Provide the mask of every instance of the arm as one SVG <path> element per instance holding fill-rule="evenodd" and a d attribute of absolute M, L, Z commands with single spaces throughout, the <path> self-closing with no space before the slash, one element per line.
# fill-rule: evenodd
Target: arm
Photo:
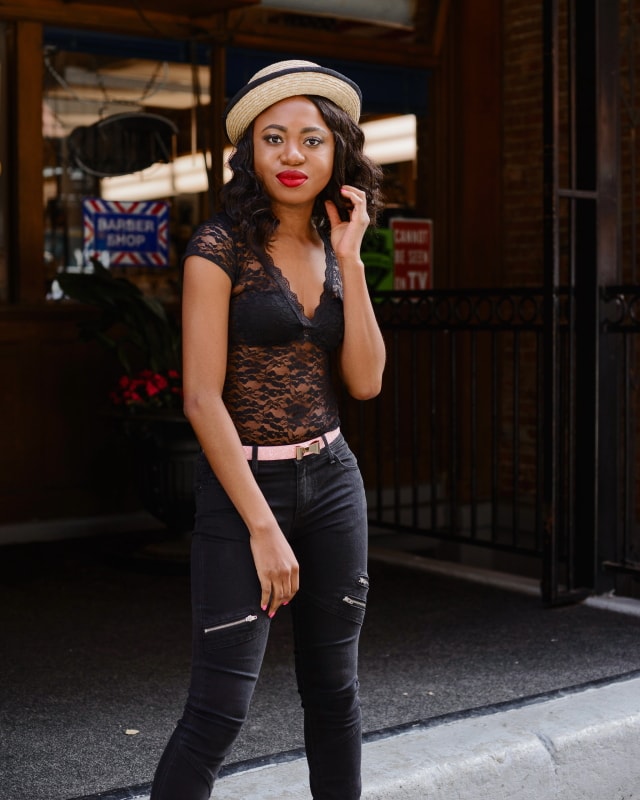
<path fill-rule="evenodd" d="M 366 200 L 364 192 L 346 185 L 342 190 L 343 195 L 353 203 L 349 222 L 342 222 L 333 203 L 328 201 L 326 206 L 331 226 L 331 239 L 341 273 L 344 293 L 344 307 L 345 329 L 344 338 L 339 355 L 339 364 L 342 377 L 350 394 L 357 399 L 364 400 L 374 397 L 380 392 L 385 361 L 385 346 L 370 299 L 365 277 L 364 265 L 360 257 L 361 242 L 370 220 L 366 208 Z"/>
<path fill-rule="evenodd" d="M 249 529 L 252 552 L 262 590 L 261 606 L 272 616 L 283 602 L 288 602 L 298 589 L 298 563 L 271 510 L 257 484 L 243 451 L 238 434 L 222 399 L 222 393 L 226 371 L 228 340 L 228 321 L 231 281 L 222 268 L 199 256 L 189 256 L 185 262 L 183 293 L 183 345 L 184 409 L 213 471 Z"/>

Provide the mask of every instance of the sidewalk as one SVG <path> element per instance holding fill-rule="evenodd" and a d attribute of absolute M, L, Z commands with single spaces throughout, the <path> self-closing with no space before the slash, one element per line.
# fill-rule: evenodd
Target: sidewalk
<path fill-rule="evenodd" d="M 640 617 L 584 604 L 551 610 L 543 608 L 533 583 L 503 578 L 505 585 L 492 585 L 495 576 L 479 571 L 449 575 L 446 566 L 374 546 L 372 550 L 370 606 L 362 637 L 360 671 L 365 736 L 363 800 L 502 800 L 627 800 L 640 795 Z M 73 542 L 2 548 L 0 563 L 0 624 L 3 634 L 0 665 L 3 681 L 0 708 L 0 783 L 2 800 L 132 799 L 146 797 L 154 766 L 182 707 L 189 667 L 188 578 L 184 572 L 139 571 L 111 542 Z M 301 715 L 291 671 L 291 650 L 287 614 L 277 615 L 250 716 L 216 789 L 215 800 L 307 800 L 306 763 L 301 759 Z"/>
<path fill-rule="evenodd" d="M 640 677 L 502 711 L 433 725 L 417 725 L 406 731 L 365 743 L 363 754 L 363 800 L 480 800 L 625 800 L 639 796 L 640 784 Z M 216 800 L 306 800 L 310 797 L 307 786 L 306 764 L 302 758 L 291 762 L 252 769 L 221 779 L 215 794 Z"/>

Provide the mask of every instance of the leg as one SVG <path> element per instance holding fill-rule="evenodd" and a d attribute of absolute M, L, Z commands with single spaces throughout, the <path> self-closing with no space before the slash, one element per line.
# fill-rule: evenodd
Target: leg
<path fill-rule="evenodd" d="M 268 635 L 269 620 L 259 607 L 260 589 L 250 549 L 247 529 L 207 465 L 198 469 L 196 526 L 192 546 L 192 575 L 193 647 L 191 684 L 184 713 L 165 750 L 156 772 L 151 795 L 152 800 L 209 800 L 216 776 L 246 717 L 261 664 Z"/>
<path fill-rule="evenodd" d="M 311 793 L 314 800 L 359 800 L 361 791 L 360 765 L 361 761 L 361 716 L 357 670 L 357 650 L 360 627 L 358 623 L 337 616 L 318 607 L 302 594 L 294 601 L 293 611 L 296 634 L 296 669 L 299 690 L 304 711 L 304 729 L 306 752 L 309 768 Z"/>
<path fill-rule="evenodd" d="M 335 457 L 307 463 L 305 484 L 309 490 L 305 511 L 296 528 L 294 543 L 301 570 L 301 590 L 292 603 L 297 679 L 305 717 L 305 740 L 313 800 L 359 800 L 361 792 L 361 718 L 357 669 L 359 635 L 364 616 L 368 586 L 366 513 L 362 483 L 355 460 L 343 442 L 335 447 Z"/>

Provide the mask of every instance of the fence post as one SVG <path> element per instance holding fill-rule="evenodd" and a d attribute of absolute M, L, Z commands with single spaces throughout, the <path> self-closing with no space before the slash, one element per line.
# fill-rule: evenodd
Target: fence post
<path fill-rule="evenodd" d="M 560 5 L 558 0 L 546 0 L 544 8 L 545 300 L 544 365 L 544 486 L 545 532 L 543 572 L 543 599 L 549 603 L 566 602 L 588 591 L 604 591 L 612 585 L 601 564 L 616 555 L 619 526 L 619 474 L 620 398 L 618 385 L 619 345 L 615 338 L 601 333 L 600 288 L 620 282 L 619 209 L 619 46 L 620 26 L 618 2 L 607 0 L 570 0 L 566 5 L 566 49 L 560 39 Z M 562 283 L 568 284 L 568 315 L 561 319 L 559 291 Z M 569 66 L 566 86 L 560 86 L 559 62 L 565 50 Z M 560 185 L 560 156 L 565 160 L 566 185 Z M 566 115 L 559 113 L 561 99 L 567 103 Z M 560 372 L 564 363 L 566 378 L 561 387 Z"/>
<path fill-rule="evenodd" d="M 603 562 L 614 559 L 620 560 L 619 544 L 622 526 L 620 445 L 631 447 L 631 443 L 622 443 L 622 394 L 620 379 L 623 360 L 623 337 L 607 335 L 603 330 L 600 296 L 602 288 L 620 283 L 622 278 L 621 252 L 620 197 L 621 176 L 620 149 L 620 3 L 607 0 L 597 0 L 597 40 L 598 44 L 597 99 L 597 182 L 598 188 L 597 241 L 598 326 L 599 340 L 598 357 L 599 397 L 597 413 L 598 435 L 598 491 L 599 499 L 597 525 L 596 554 L 597 559 L 595 589 L 600 593 L 613 589 L 614 577 L 602 569 Z"/>
<path fill-rule="evenodd" d="M 619 339 L 602 334 L 600 292 L 602 288 L 620 281 L 618 201 L 620 175 L 619 164 L 619 3 L 606 0 L 581 0 L 575 6 L 575 173 L 574 191 L 576 327 L 576 527 L 575 578 L 577 584 L 602 592 L 613 587 L 612 578 L 602 570 L 602 561 L 616 557 L 619 528 L 619 476 L 620 396 L 618 384 Z M 579 195 L 594 189 L 593 199 Z"/>
<path fill-rule="evenodd" d="M 543 601 L 551 605 L 557 601 L 559 582 L 560 541 L 567 536 L 562 536 L 558 507 L 559 461 L 559 393 L 558 380 L 559 324 L 558 293 L 560 281 L 559 272 L 558 141 L 558 9 L 556 0 L 545 0 L 543 7 L 543 35 L 544 79 L 543 95 L 544 113 L 543 147 L 544 151 L 544 235 L 543 366 L 543 482 L 543 554 L 541 588 Z"/>

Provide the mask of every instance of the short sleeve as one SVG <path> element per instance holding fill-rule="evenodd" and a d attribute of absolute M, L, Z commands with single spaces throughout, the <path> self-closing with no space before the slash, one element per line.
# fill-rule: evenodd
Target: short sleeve
<path fill-rule="evenodd" d="M 232 282 L 236 283 L 238 266 L 237 253 L 230 219 L 224 214 L 218 214 L 199 226 L 195 231 L 187 245 L 183 258 L 183 262 L 188 256 L 196 255 L 206 259 L 218 265 L 230 278 Z"/>

